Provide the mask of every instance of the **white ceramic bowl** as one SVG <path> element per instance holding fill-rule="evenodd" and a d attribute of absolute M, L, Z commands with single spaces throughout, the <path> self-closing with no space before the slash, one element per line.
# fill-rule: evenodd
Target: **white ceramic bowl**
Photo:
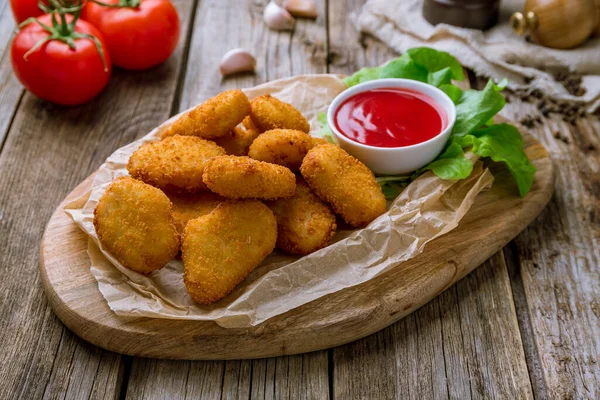
<path fill-rule="evenodd" d="M 456 119 L 456 108 L 452 101 L 444 92 L 433 86 L 417 81 L 405 79 L 379 79 L 359 84 L 342 92 L 334 99 L 329 108 L 327 114 L 328 123 L 335 135 L 339 145 L 350 154 L 364 163 L 376 174 L 391 175 L 397 175 L 410 173 L 426 165 L 432 161 L 440 154 L 448 140 Z M 335 114 L 338 108 L 347 99 L 358 93 L 380 88 L 396 88 L 409 90 L 422 93 L 428 96 L 444 110 L 447 118 L 444 130 L 434 137 L 424 142 L 409 146 L 388 148 L 371 146 L 359 143 L 343 135 L 337 128 L 335 122 Z"/>

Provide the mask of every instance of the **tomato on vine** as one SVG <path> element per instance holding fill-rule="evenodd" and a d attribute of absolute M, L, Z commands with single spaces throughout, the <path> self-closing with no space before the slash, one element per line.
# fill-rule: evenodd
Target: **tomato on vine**
<path fill-rule="evenodd" d="M 164 62 L 176 48 L 180 35 L 180 21 L 176 10 L 170 0 L 88 0 L 84 11 L 85 19 L 97 27 L 102 33 L 107 43 L 114 65 L 131 70 L 139 70 L 149 68 Z"/>
<path fill-rule="evenodd" d="M 68 7 L 58 0 L 48 0 L 53 9 L 50 13 L 37 18 L 29 18 L 23 22 L 11 45 L 11 61 L 14 73 L 25 88 L 40 98 L 63 105 L 76 105 L 90 100 L 101 92 L 108 83 L 111 72 L 111 60 L 102 34 L 94 26 L 78 18 L 82 8 L 81 1 L 74 7 Z"/>

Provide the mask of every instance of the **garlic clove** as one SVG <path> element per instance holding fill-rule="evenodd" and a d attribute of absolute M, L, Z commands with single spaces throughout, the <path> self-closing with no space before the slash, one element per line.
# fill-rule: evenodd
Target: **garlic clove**
<path fill-rule="evenodd" d="M 242 72 L 252 72 L 255 70 L 256 60 L 252 54 L 244 49 L 239 48 L 228 51 L 222 58 L 219 67 L 220 73 L 224 76 L 226 76 Z"/>
<path fill-rule="evenodd" d="M 272 1 L 265 7 L 263 16 L 266 25 L 275 30 L 292 30 L 294 25 L 295 20 L 290 13 L 273 1 Z"/>
<path fill-rule="evenodd" d="M 286 0 L 283 5 L 283 6 L 292 16 L 297 17 L 316 19 L 318 15 L 317 10 L 317 6 L 314 0 Z"/>

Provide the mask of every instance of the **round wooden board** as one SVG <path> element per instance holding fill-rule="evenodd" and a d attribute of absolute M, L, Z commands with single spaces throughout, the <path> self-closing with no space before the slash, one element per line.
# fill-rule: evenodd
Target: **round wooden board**
<path fill-rule="evenodd" d="M 551 198 L 554 184 L 554 166 L 545 148 L 530 135 L 522 130 L 527 154 L 537 168 L 533 189 L 524 199 L 520 198 L 515 185 L 506 168 L 500 165 L 490 166 L 496 178 L 492 189 L 479 195 L 474 204 L 456 229 L 427 245 L 423 254 L 399 265 L 391 271 L 363 284 L 326 296 L 252 328 L 242 329 L 225 329 L 212 322 L 204 322 L 145 318 L 119 317 L 110 310 L 89 270 L 90 262 L 87 255 L 88 236 L 76 226 L 63 210 L 63 205 L 85 193 L 91 185 L 91 176 L 80 184 L 55 211 L 48 224 L 42 241 L 40 266 L 43 285 L 52 307 L 64 324 L 83 339 L 108 350 L 136 356 L 177 359 L 231 359 L 256 358 L 294 354 L 319 350 L 347 343 L 381 330 L 425 304 L 471 271 L 499 250 L 527 226 L 541 211 Z"/>

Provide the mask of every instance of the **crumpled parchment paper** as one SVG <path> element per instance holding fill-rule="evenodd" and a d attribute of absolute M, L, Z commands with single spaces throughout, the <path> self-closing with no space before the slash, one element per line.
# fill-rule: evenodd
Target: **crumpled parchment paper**
<path fill-rule="evenodd" d="M 426 243 L 454 229 L 473 203 L 478 193 L 491 185 L 493 178 L 491 174 L 473 154 L 468 155 L 476 165 L 470 178 L 460 181 L 444 181 L 428 171 L 410 184 L 388 207 L 388 212 L 363 229 L 337 232 L 331 245 L 305 257 L 299 258 L 276 251 L 265 259 L 232 293 L 215 304 L 204 306 L 195 304 L 188 295 L 183 280 L 183 266 L 180 259 L 174 259 L 163 268 L 147 277 L 121 266 L 100 244 L 93 225 L 93 211 L 99 199 L 114 178 L 127 174 L 126 165 L 131 154 L 144 142 L 158 140 L 162 128 L 178 117 L 176 116 L 142 138 L 114 152 L 98 170 L 89 192 L 65 206 L 65 210 L 89 236 L 88 254 L 91 261 L 91 272 L 98 282 L 99 289 L 110 307 L 117 315 L 174 319 L 214 321 L 223 327 L 242 328 L 256 325 L 323 296 L 370 280 L 422 252 Z M 325 110 L 336 95 L 346 88 L 342 81 L 337 75 L 306 75 L 278 80 L 244 90 L 250 98 L 269 93 L 296 106 L 310 121 L 313 129 L 318 129 L 317 114 Z"/>

